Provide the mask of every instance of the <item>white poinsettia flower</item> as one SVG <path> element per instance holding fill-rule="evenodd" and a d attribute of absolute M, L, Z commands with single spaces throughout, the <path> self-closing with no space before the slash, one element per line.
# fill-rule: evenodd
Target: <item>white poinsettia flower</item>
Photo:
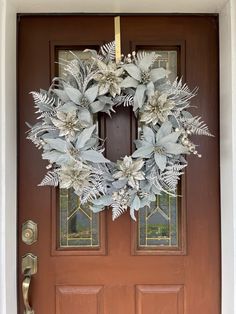
<path fill-rule="evenodd" d="M 69 85 L 65 87 L 65 92 L 69 99 L 71 101 L 75 104 L 80 106 L 81 107 L 85 110 L 87 110 L 91 112 L 93 112 L 92 107 L 95 102 L 96 104 L 96 100 L 98 93 L 98 86 L 96 85 L 89 86 L 85 82 L 81 82 L 81 84 L 80 89 Z"/>
<path fill-rule="evenodd" d="M 122 81 L 123 80 L 121 76 L 123 72 L 123 69 L 117 67 L 116 63 L 112 62 L 110 62 L 107 64 L 102 61 L 97 59 L 98 72 L 94 75 L 94 78 L 98 83 L 99 92 L 97 93 L 100 95 L 104 95 L 108 93 L 108 92 L 114 97 L 120 94 L 121 90 L 120 85 Z"/>
<path fill-rule="evenodd" d="M 143 170 L 142 172 L 141 170 L 144 164 L 144 162 L 142 159 L 134 161 L 131 156 L 125 156 L 122 161 L 118 161 L 118 171 L 113 174 L 113 178 L 120 180 L 127 180 L 127 183 L 130 187 L 138 189 L 139 187 L 139 181 L 145 179 L 144 174 Z"/>
<path fill-rule="evenodd" d="M 58 111 L 56 115 L 57 117 L 57 119 L 53 118 L 51 120 L 54 125 L 60 130 L 59 136 L 64 136 L 75 137 L 75 133 L 81 129 L 79 128 L 83 127 L 79 125 L 79 120 L 77 116 L 76 111 L 69 112 L 67 113 L 60 111 Z"/>
<path fill-rule="evenodd" d="M 156 91 L 150 98 L 142 113 L 141 112 L 140 121 L 145 123 L 146 124 L 153 123 L 151 124 L 156 125 L 158 123 L 162 122 L 162 123 L 168 120 L 168 116 L 172 114 L 172 110 L 175 106 L 175 102 L 172 100 L 168 99 L 168 95 L 166 93 L 162 93 L 158 91 Z"/>
<path fill-rule="evenodd" d="M 60 183 L 60 188 L 64 188 L 66 189 L 73 188 L 77 192 L 81 191 L 84 187 L 89 185 L 89 179 L 91 172 L 91 168 L 78 161 L 75 163 L 69 163 L 63 166 L 62 167 L 58 172 Z"/>
<path fill-rule="evenodd" d="M 135 88 L 134 103 L 134 111 L 142 107 L 144 103 L 147 89 L 154 89 L 154 84 L 157 80 L 165 78 L 170 72 L 162 68 L 152 68 L 153 64 L 158 56 L 155 52 L 150 52 L 152 53 L 138 54 L 134 61 L 136 63 L 132 63 L 123 65 L 124 70 L 130 75 L 124 79 L 121 84 L 121 88 Z"/>
<path fill-rule="evenodd" d="M 78 161 L 94 163 L 108 163 L 109 161 L 102 155 L 102 150 L 98 148 L 98 141 L 97 136 L 93 135 L 96 128 L 96 125 L 91 126 L 93 127 L 86 128 L 79 132 L 78 133 L 75 143 L 67 141 L 66 139 L 54 138 L 45 138 L 45 142 L 47 143 L 47 151 L 45 151 L 43 155 L 43 159 L 49 159 L 51 163 L 55 163 L 63 165 L 71 160 Z"/>
<path fill-rule="evenodd" d="M 189 153 L 189 149 L 178 142 L 181 132 L 182 131 L 172 132 L 172 124 L 168 121 L 164 122 L 158 130 L 155 135 L 153 131 L 150 127 L 144 126 L 143 129 L 143 136 L 142 140 L 135 141 L 138 148 L 132 155 L 132 157 L 137 158 L 150 158 L 152 155 L 158 168 L 163 172 L 167 165 L 167 158 L 170 157 L 177 156 L 183 154 Z"/>

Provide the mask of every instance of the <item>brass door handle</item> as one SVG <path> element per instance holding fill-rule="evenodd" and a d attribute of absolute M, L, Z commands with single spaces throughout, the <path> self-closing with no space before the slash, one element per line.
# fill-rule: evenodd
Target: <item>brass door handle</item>
<path fill-rule="evenodd" d="M 24 314 L 35 314 L 34 310 L 31 307 L 29 303 L 29 293 L 32 275 L 36 274 L 37 272 L 37 257 L 30 253 L 29 253 L 22 257 L 22 272 L 24 276 L 24 278 L 22 284 L 22 293 L 25 310 L 24 309 Z"/>
<path fill-rule="evenodd" d="M 29 291 L 30 287 L 31 279 L 30 269 L 27 269 L 29 270 L 25 272 L 25 276 L 23 281 L 22 284 L 22 290 L 23 298 L 25 309 L 24 314 L 34 314 L 34 312 L 31 307 L 29 303 Z"/>

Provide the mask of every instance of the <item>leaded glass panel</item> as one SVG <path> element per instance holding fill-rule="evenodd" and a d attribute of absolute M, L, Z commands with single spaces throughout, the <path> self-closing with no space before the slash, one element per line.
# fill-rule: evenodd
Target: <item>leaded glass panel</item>
<path fill-rule="evenodd" d="M 80 204 L 78 196 L 74 193 L 72 189 L 60 189 L 60 247 L 95 247 L 99 246 L 99 215 L 95 214 L 86 206 Z"/>
<path fill-rule="evenodd" d="M 150 207 L 146 207 L 139 211 L 138 228 L 138 249 L 141 250 L 146 249 L 153 250 L 157 250 L 161 247 L 178 247 L 179 238 L 178 231 L 179 233 L 178 223 L 179 225 L 178 216 L 178 205 L 177 198 L 171 196 L 167 194 L 161 194 L 163 195 L 157 196 L 156 201 L 152 203 Z M 157 53 L 159 57 L 156 62 L 155 66 L 162 67 L 170 71 L 169 77 L 170 81 L 174 81 L 177 75 L 177 50 L 158 50 Z M 138 132 L 140 135 L 141 126 L 139 126 Z"/>
<path fill-rule="evenodd" d="M 177 75 L 178 75 L 177 70 L 177 51 L 175 50 L 169 50 L 161 51 L 158 50 L 157 52 L 159 56 L 156 62 L 157 64 L 154 66 L 162 67 L 170 71 L 169 77 L 170 81 L 174 81 Z"/>
<path fill-rule="evenodd" d="M 91 52 L 87 51 L 88 52 L 77 50 L 72 50 L 74 51 L 68 50 L 59 50 L 58 53 L 58 58 L 59 66 L 58 68 L 59 74 L 61 77 L 65 77 L 66 75 L 65 70 L 64 72 L 64 67 L 66 63 L 66 62 L 74 60 L 77 56 L 78 58 L 79 56 L 80 60 L 87 61 L 91 60 Z"/>
<path fill-rule="evenodd" d="M 138 233 L 139 239 L 139 248 L 157 248 L 161 246 L 174 247 L 178 247 L 178 218 L 177 199 L 167 194 L 162 195 L 157 197 L 156 202 L 153 202 L 150 207 L 146 207 L 139 211 Z"/>
<path fill-rule="evenodd" d="M 73 189 L 59 189 L 59 222 L 59 246 L 62 248 L 67 248 L 71 247 L 80 248 L 95 248 L 100 246 L 100 240 L 99 238 L 100 232 L 99 228 L 100 220 L 99 214 L 95 214 L 90 210 L 88 206 L 80 204 L 78 196 L 73 192 Z M 71 61 L 77 56 L 83 60 L 88 60 L 91 55 L 89 52 L 85 52 L 77 50 L 73 50 L 73 52 L 66 50 L 58 50 L 59 67 L 58 68 L 60 76 L 65 76 L 64 66 L 66 63 L 66 61 Z M 94 123 L 98 123 L 97 116 L 94 116 Z"/>

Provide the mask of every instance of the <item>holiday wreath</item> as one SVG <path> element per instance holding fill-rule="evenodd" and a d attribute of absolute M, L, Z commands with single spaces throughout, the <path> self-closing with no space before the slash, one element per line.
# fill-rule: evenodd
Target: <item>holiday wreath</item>
<path fill-rule="evenodd" d="M 135 220 L 135 211 L 149 205 L 162 193 L 168 193 L 175 196 L 177 184 L 187 164 L 185 154 L 194 154 L 199 156 L 195 145 L 189 137 L 194 134 L 211 136 L 207 126 L 199 116 L 192 116 L 188 111 L 191 99 L 196 95 L 196 88 L 192 92 L 178 77 L 173 83 L 168 80 L 168 72 L 163 68 L 157 67 L 155 62 L 159 56 L 156 52 L 134 52 L 126 57 L 122 57 L 121 61 L 115 63 L 115 43 L 111 42 L 101 47 L 100 52 L 90 50 L 91 56 L 90 61 L 83 61 L 76 55 L 72 61 L 64 62 L 64 67 L 67 74 L 66 78 L 55 77 L 48 91 L 32 92 L 39 122 L 29 128 L 28 138 L 39 148 L 43 149 L 42 158 L 49 161 L 48 171 L 40 185 L 48 185 L 59 186 L 66 189 L 73 188 L 80 200 L 81 204 L 88 203 L 92 211 L 99 212 L 109 205 L 113 210 L 113 220 L 129 208 L 131 217 Z M 135 141 L 136 149 L 131 156 L 126 156 L 114 163 L 104 157 L 104 141 L 99 139 L 97 127 L 94 123 L 94 115 L 101 112 L 111 115 L 115 110 L 115 106 L 132 106 L 134 113 L 138 120 L 141 130 L 139 138 Z"/>

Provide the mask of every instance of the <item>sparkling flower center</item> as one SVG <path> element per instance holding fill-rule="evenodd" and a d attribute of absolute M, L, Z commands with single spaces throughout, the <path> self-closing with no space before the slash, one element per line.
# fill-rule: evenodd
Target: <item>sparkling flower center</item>
<path fill-rule="evenodd" d="M 89 102 L 87 98 L 84 96 L 83 96 L 80 101 L 80 105 L 87 108 L 89 106 Z"/>
<path fill-rule="evenodd" d="M 163 108 L 161 108 L 157 102 L 157 104 L 153 104 L 153 103 L 149 105 L 149 108 L 151 112 L 158 114 L 162 112 L 163 110 L 164 112 Z"/>
<path fill-rule="evenodd" d="M 69 122 L 65 122 L 65 127 L 66 129 L 71 131 L 74 130 L 74 129 L 76 125 L 76 123 L 71 121 L 67 121 Z"/>
<path fill-rule="evenodd" d="M 142 71 L 141 76 L 141 81 L 142 83 L 147 84 L 149 81 L 150 83 L 150 73 L 145 71 Z"/>
<path fill-rule="evenodd" d="M 123 173 L 127 176 L 131 176 L 132 174 L 132 173 L 131 169 L 128 168 L 124 170 Z"/>
<path fill-rule="evenodd" d="M 161 101 L 160 102 L 159 95 L 160 97 L 159 93 L 155 95 L 154 95 L 148 105 L 147 108 L 148 109 L 152 112 L 158 114 L 162 113 L 166 111 L 169 111 L 174 107 L 173 102 L 172 102 L 167 99 L 165 102 Z"/>
<path fill-rule="evenodd" d="M 111 72 L 109 72 L 105 74 L 104 73 L 103 80 L 105 82 L 113 83 L 117 81 L 117 75 L 116 77 L 115 73 Z"/>
<path fill-rule="evenodd" d="M 154 147 L 154 152 L 159 154 L 162 155 L 166 153 L 166 149 L 162 146 L 158 146 L 158 145 Z"/>
<path fill-rule="evenodd" d="M 69 152 L 72 157 L 77 157 L 79 153 L 79 151 L 73 147 L 69 149 Z"/>

